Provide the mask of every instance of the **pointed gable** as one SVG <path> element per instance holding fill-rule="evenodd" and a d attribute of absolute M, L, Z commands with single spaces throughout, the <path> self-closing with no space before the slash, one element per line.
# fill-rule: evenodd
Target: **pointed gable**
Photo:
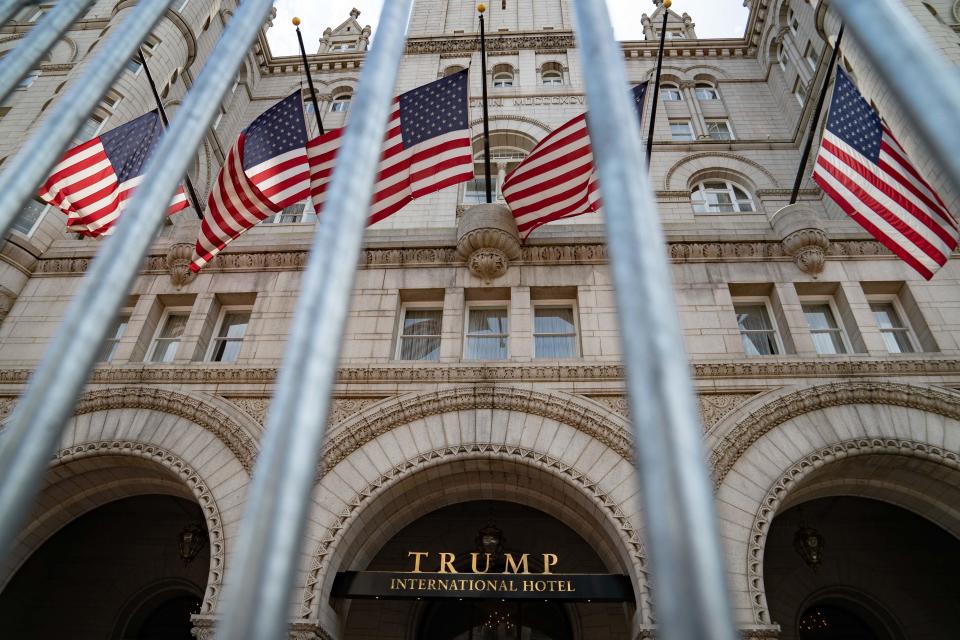
<path fill-rule="evenodd" d="M 324 32 L 320 42 L 318 53 L 342 53 L 366 51 L 372 30 L 369 25 L 361 27 L 358 21 L 361 12 L 354 7 L 347 19 L 334 29 L 328 27 Z"/>
<path fill-rule="evenodd" d="M 663 26 L 664 13 L 667 13 L 667 24 L 666 28 L 668 40 L 693 40 L 697 39 L 694 22 L 688 13 L 678 14 L 670 8 L 665 7 L 663 0 L 652 0 L 656 8 L 651 16 L 644 14 L 642 18 L 642 24 L 644 28 L 644 36 L 646 40 L 659 40 Z"/>

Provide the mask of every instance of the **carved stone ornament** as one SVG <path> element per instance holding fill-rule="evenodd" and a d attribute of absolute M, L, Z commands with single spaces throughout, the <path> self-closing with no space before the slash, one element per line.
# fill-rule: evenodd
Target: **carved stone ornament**
<path fill-rule="evenodd" d="M 0 323 L 4 320 L 10 311 L 17 298 L 17 294 L 3 286 L 0 286 Z"/>
<path fill-rule="evenodd" d="M 482 279 L 488 284 L 505 273 L 511 260 L 518 260 L 521 256 L 519 236 L 514 218 L 509 208 L 498 204 L 482 204 L 467 209 L 458 224 L 457 252 L 467 261 L 467 265 L 471 272 Z"/>
<path fill-rule="evenodd" d="M 196 275 L 189 267 L 194 248 L 193 244 L 187 243 L 178 243 L 171 246 L 165 257 L 166 266 L 169 272 L 172 283 L 178 288 L 190 283 L 195 279 Z"/>
<path fill-rule="evenodd" d="M 823 271 L 827 253 L 830 248 L 830 241 L 827 235 L 822 221 L 816 213 L 803 204 L 798 203 L 783 208 L 775 214 L 772 223 L 775 231 L 781 238 L 785 253 L 793 258 L 795 263 L 800 270 L 815 277 Z"/>

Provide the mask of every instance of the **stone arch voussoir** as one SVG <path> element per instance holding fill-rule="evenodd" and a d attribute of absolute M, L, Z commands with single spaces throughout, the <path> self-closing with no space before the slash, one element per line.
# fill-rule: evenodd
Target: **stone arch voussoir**
<path fill-rule="evenodd" d="M 442 389 L 431 393 L 400 396 L 378 404 L 339 425 L 329 436 L 322 461 L 324 470 L 331 468 L 361 446 L 393 428 L 425 417 L 470 409 L 500 409 L 520 412 L 552 419 L 581 431 L 609 447 L 627 460 L 632 460 L 632 441 L 626 419 L 598 404 L 573 395 L 557 391 L 547 393 L 507 386 L 483 385 Z"/>

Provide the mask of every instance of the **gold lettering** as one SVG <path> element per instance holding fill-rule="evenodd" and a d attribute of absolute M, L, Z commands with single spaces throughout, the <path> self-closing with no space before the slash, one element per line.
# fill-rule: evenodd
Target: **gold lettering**
<path fill-rule="evenodd" d="M 544 574 L 552 574 L 551 568 L 558 563 L 558 557 L 556 554 L 548 553 L 543 554 Z"/>
<path fill-rule="evenodd" d="M 504 573 L 514 573 L 529 574 L 529 566 L 528 562 L 529 554 L 522 554 L 518 563 L 509 552 L 505 556 L 505 568 Z M 521 566 L 523 570 L 520 571 Z"/>
<path fill-rule="evenodd" d="M 481 591 L 485 591 L 487 586 L 485 581 L 481 580 L 471 580 L 471 590 Z"/>
<path fill-rule="evenodd" d="M 497 591 L 498 589 L 498 584 L 496 580 L 487 580 L 487 588 L 492 591 Z"/>
<path fill-rule="evenodd" d="M 436 579 L 429 579 L 428 581 L 428 585 L 427 589 L 430 590 L 435 590 L 436 588 Z"/>
<path fill-rule="evenodd" d="M 512 579 L 507 583 L 509 584 L 509 588 L 508 590 L 512 592 L 516 592 L 517 591 L 516 586 L 516 582 Z"/>
<path fill-rule="evenodd" d="M 449 588 L 449 584 L 448 580 L 444 579 L 437 579 L 438 590 L 442 590 L 447 591 Z"/>
<path fill-rule="evenodd" d="M 576 590 L 571 580 L 565 582 L 567 582 L 567 591 L 571 592 L 575 592 Z"/>
<path fill-rule="evenodd" d="M 524 580 L 522 585 L 522 589 L 524 592 L 533 591 L 533 581 L 531 580 Z"/>
<path fill-rule="evenodd" d="M 539 580 L 534 582 L 534 590 L 540 592 L 544 591 L 546 589 L 546 585 L 545 581 Z"/>
<path fill-rule="evenodd" d="M 422 558 L 429 556 L 429 552 L 408 552 L 408 557 L 414 556 L 414 567 L 412 573 L 421 573 L 420 564 Z"/>
<path fill-rule="evenodd" d="M 440 562 L 439 573 L 457 573 L 457 572 L 453 565 L 455 558 L 455 554 L 451 553 L 440 553 Z"/>
<path fill-rule="evenodd" d="M 471 554 L 471 565 L 472 573 L 487 573 L 490 567 L 491 555 L 490 553 L 484 553 L 486 562 L 485 568 L 482 571 L 478 569 L 478 558 L 479 554 L 475 552 Z"/>
<path fill-rule="evenodd" d="M 417 590 L 425 590 L 427 581 L 428 580 L 420 578 L 422 579 L 417 579 Z"/>

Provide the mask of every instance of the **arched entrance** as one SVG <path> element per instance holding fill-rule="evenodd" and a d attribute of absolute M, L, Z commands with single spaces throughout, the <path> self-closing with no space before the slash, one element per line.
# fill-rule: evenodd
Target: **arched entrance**
<path fill-rule="evenodd" d="M 191 614 L 199 613 L 210 566 L 209 546 L 203 512 L 195 502 L 174 495 L 140 495 L 107 502 L 75 518 L 40 545 L 17 571 L 0 595 L 0 618 L 9 637 L 135 640 L 175 639 L 191 640 Z"/>
<path fill-rule="evenodd" d="M 960 587 L 954 579 L 960 569 L 960 540 L 924 517 L 887 501 L 850 495 L 837 495 L 804 501 L 774 517 L 764 553 L 764 582 L 772 620 L 782 626 L 781 640 L 896 640 L 953 637 L 960 623 L 956 602 L 960 601 Z"/>
<path fill-rule="evenodd" d="M 461 599 L 353 600 L 347 610 L 343 637 L 348 640 L 375 639 L 382 640 L 564 640 L 629 638 L 632 605 L 608 603 L 563 602 L 548 596 L 541 598 L 505 598 Z M 559 559 L 554 571 L 572 574 L 606 573 L 607 569 L 593 548 L 571 528 L 558 519 L 534 508 L 517 503 L 491 500 L 476 500 L 449 505 L 435 510 L 397 531 L 379 550 L 366 567 L 358 567 L 366 571 L 410 571 L 410 551 L 430 552 L 424 562 L 430 562 L 442 551 L 451 552 L 456 559 L 453 565 L 458 573 L 471 573 L 471 552 L 484 548 L 491 538 L 496 539 L 492 573 L 502 571 L 505 554 L 529 553 L 529 572 L 536 575 L 543 571 L 543 553 L 555 553 Z"/>

